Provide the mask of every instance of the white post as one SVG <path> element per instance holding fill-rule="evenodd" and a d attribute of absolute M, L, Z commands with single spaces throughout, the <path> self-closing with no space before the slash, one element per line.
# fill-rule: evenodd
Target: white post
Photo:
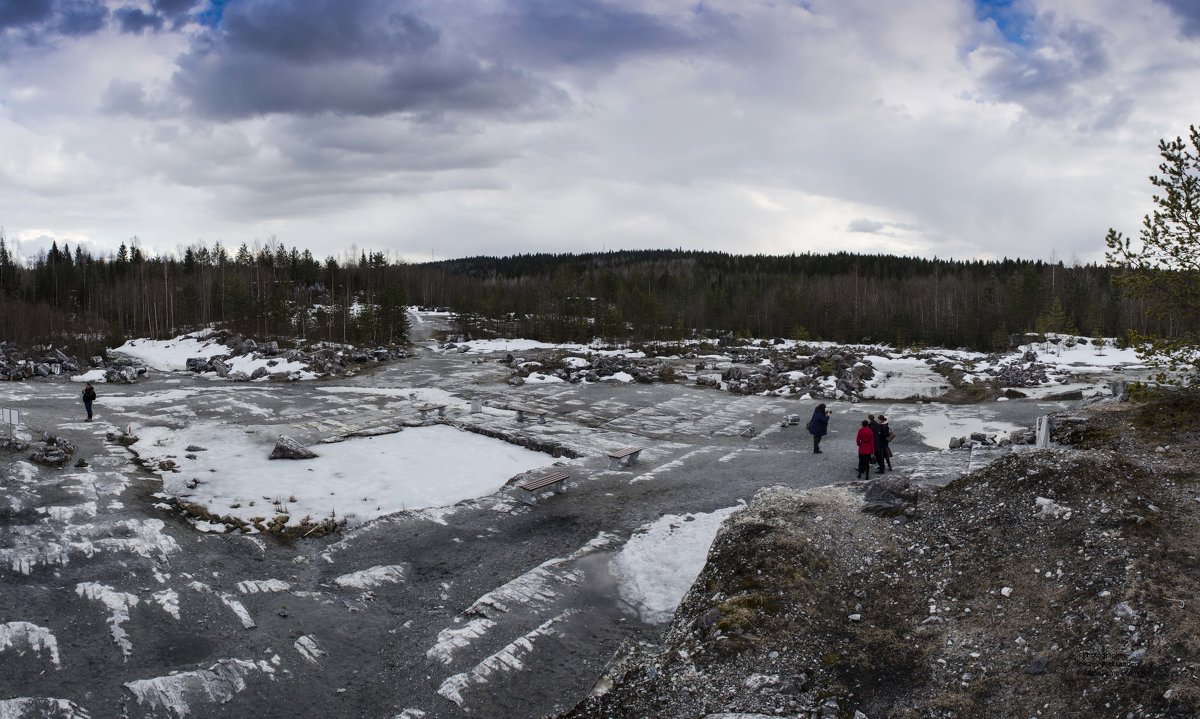
<path fill-rule="evenodd" d="M 1039 448 L 1049 448 L 1049 416 L 1040 416 L 1037 421 L 1036 430 L 1036 446 Z"/>
<path fill-rule="evenodd" d="M 478 397 L 471 398 L 471 413 L 478 413 L 482 412 L 482 399 Z"/>

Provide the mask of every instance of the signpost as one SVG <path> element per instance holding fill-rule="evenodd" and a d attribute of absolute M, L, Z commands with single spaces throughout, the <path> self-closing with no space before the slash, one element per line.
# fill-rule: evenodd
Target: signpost
<path fill-rule="evenodd" d="M 17 410 L 4 408 L 0 408 L 0 424 L 6 427 L 7 438 L 11 441 L 15 436 L 16 428 L 21 424 L 21 413 Z"/>

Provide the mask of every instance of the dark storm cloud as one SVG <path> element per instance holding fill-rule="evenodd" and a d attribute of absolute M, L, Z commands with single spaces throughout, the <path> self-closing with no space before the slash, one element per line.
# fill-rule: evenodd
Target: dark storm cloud
<path fill-rule="evenodd" d="M 149 13 L 137 8 L 120 8 L 113 13 L 121 32 L 132 34 L 142 34 L 148 31 L 156 32 L 162 30 L 164 23 L 164 18 L 157 14 Z"/>
<path fill-rule="evenodd" d="M 196 6 L 198 0 L 153 0 L 151 4 L 155 11 L 168 18 L 174 18 L 186 13 Z"/>
<path fill-rule="evenodd" d="M 95 33 L 104 27 L 109 15 L 109 11 L 102 0 L 0 0 L 0 59 L 4 54 L 4 40 L 14 41 L 31 46 L 41 45 L 53 41 L 61 36 L 75 37 Z"/>
<path fill-rule="evenodd" d="M 50 0 L 0 0 L 0 29 L 18 28 L 41 23 L 50 17 L 53 8 Z"/>
<path fill-rule="evenodd" d="M 91 0 L 58 0 L 58 18 L 56 24 L 57 30 L 67 36 L 82 36 L 94 33 L 104 27 L 109 15 L 108 9 L 102 5 Z"/>
<path fill-rule="evenodd" d="M 434 114 L 458 111 L 524 112 L 561 101 L 561 93 L 531 75 L 496 58 L 483 57 L 459 43 L 447 42 L 438 27 L 388 0 L 317 0 L 301 3 L 250 0 L 227 5 L 220 25 L 197 41 L 191 52 L 179 58 L 174 84 L 200 114 L 215 117 L 244 117 L 275 113 L 377 115 L 399 112 Z"/>
<path fill-rule="evenodd" d="M 1165 5 L 1172 9 L 1182 23 L 1181 29 L 1184 34 L 1190 36 L 1200 36 L 1200 4 L 1193 0 L 1159 0 Z"/>

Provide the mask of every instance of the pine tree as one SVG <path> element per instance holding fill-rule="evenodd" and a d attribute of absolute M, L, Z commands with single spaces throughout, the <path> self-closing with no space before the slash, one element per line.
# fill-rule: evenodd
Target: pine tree
<path fill-rule="evenodd" d="M 1130 332 L 1129 338 L 1141 357 L 1160 370 L 1158 380 L 1176 383 L 1193 383 L 1200 380 L 1200 334 L 1196 321 L 1200 314 L 1200 129 L 1191 125 L 1188 140 L 1160 141 L 1158 150 L 1163 160 L 1158 169 L 1161 174 L 1149 178 L 1157 193 L 1152 199 L 1157 208 L 1145 218 L 1136 243 L 1111 228 L 1106 238 L 1106 261 L 1122 270 L 1115 280 L 1128 298 L 1147 299 L 1152 313 L 1164 326 L 1180 328 L 1170 335 Z"/>

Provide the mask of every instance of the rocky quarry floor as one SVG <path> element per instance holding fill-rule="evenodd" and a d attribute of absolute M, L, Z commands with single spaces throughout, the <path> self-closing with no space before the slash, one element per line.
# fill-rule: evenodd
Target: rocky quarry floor
<path fill-rule="evenodd" d="M 1200 715 L 1200 617 L 1195 608 L 1200 587 L 1200 489 L 1193 460 L 1200 445 L 1189 417 L 1190 400 L 1169 396 L 1143 402 L 1097 404 L 1056 422 L 1056 448 L 1012 453 L 941 488 L 914 493 L 912 486 L 851 484 L 806 490 L 777 487 L 762 490 L 748 508 L 727 521 L 710 550 L 707 565 L 683 601 L 661 643 L 626 646 L 599 681 L 592 696 L 562 716 L 566 719 L 657 717 L 756 719 L 764 717 L 878 718 L 953 717 L 1190 717 Z M 908 499 L 893 512 L 866 513 L 867 498 L 881 494 Z"/>

